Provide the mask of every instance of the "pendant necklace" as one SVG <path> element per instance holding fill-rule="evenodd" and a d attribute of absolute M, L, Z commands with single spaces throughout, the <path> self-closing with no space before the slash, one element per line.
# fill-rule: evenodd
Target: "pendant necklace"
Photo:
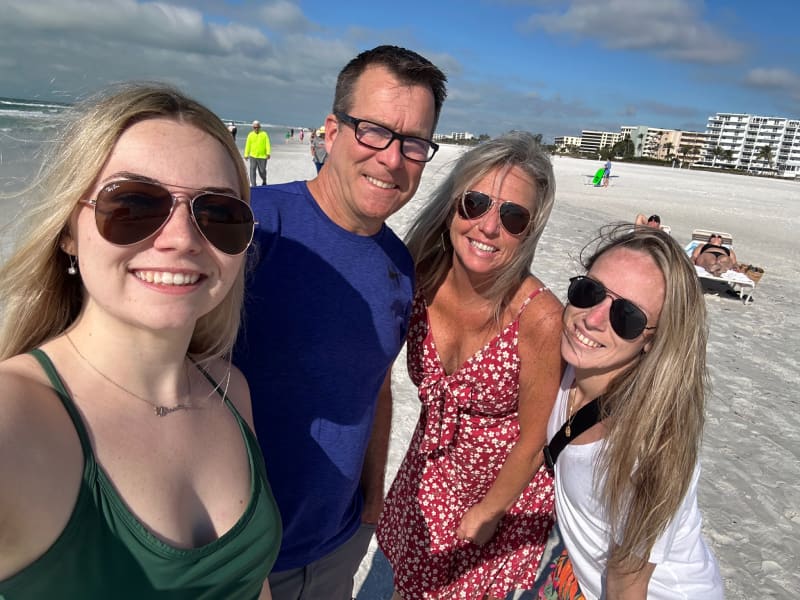
<path fill-rule="evenodd" d="M 154 414 L 159 417 L 163 417 L 175 412 L 183 410 L 190 410 L 198 408 L 189 404 L 184 404 L 180 403 L 172 406 L 155 405 L 150 401 L 134 393 L 112 379 L 93 365 L 89 359 L 82 354 L 69 335 L 65 333 L 66 338 L 76 353 L 93 371 L 115 387 L 133 397 L 151 406 L 154 410 Z M 186 372 L 188 393 L 186 397 L 191 398 L 191 378 L 187 367 Z"/>
<path fill-rule="evenodd" d="M 571 425 L 573 418 L 573 412 L 576 389 L 575 387 L 571 387 L 568 399 L 568 415 L 567 424 L 565 430 L 565 434 L 568 439 L 571 435 Z"/>

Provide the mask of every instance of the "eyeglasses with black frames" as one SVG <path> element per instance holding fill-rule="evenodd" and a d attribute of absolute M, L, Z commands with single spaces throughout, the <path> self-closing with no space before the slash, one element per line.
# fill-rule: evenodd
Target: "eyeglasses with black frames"
<path fill-rule="evenodd" d="M 356 140 L 362 145 L 377 150 L 385 150 L 396 139 L 400 141 L 400 151 L 405 158 L 418 162 L 427 162 L 431 160 L 439 149 L 439 145 L 429 140 L 419 137 L 400 134 L 379 124 L 364 119 L 360 119 L 344 113 L 336 112 L 335 115 L 338 120 L 353 127 Z"/>

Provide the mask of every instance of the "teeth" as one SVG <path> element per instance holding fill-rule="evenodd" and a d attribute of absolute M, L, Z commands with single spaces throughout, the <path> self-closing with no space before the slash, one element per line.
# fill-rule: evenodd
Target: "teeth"
<path fill-rule="evenodd" d="M 377 187 L 384 189 L 392 189 L 396 187 L 395 184 L 387 182 L 382 181 L 370 176 L 366 176 L 366 178 L 369 182 Z"/>
<path fill-rule="evenodd" d="M 135 271 L 134 274 L 137 278 L 143 281 L 164 285 L 172 285 L 176 286 L 191 285 L 199 281 L 200 275 L 196 273 L 180 273 L 153 271 Z"/>
<path fill-rule="evenodd" d="M 585 336 L 579 331 L 575 328 L 575 336 L 579 341 L 585 345 L 590 346 L 588 347 L 598 348 L 602 347 L 602 345 L 592 340 Z"/>
<path fill-rule="evenodd" d="M 474 247 L 482 251 L 487 252 L 495 252 L 496 248 L 490 245 L 479 242 L 475 240 L 470 240 L 470 244 Z"/>

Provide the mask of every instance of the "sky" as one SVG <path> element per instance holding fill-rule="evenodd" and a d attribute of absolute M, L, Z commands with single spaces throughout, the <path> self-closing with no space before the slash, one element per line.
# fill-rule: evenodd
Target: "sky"
<path fill-rule="evenodd" d="M 560 135 L 579 135 L 582 129 L 617 131 L 626 124 L 704 132 L 708 116 L 721 111 L 800 119 L 800 43 L 797 38 L 800 2 L 736 0 L 413 0 L 386 2 L 379 0 L 214 0 L 145 2 L 137 0 L 0 0 L 0 96 L 74 102 L 110 83 L 127 80 L 168 81 L 203 102 L 224 119 L 316 128 L 330 110 L 338 71 L 359 52 L 384 43 L 414 49 L 440 67 L 448 78 L 448 94 L 436 132 L 465 132 L 494 136 L 514 128 L 542 134 L 547 142 Z"/>

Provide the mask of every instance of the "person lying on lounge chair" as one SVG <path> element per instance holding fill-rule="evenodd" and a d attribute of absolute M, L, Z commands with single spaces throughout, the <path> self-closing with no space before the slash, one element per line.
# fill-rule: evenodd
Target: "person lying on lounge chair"
<path fill-rule="evenodd" d="M 729 270 L 737 270 L 737 259 L 733 249 L 722 245 L 722 236 L 717 233 L 712 233 L 709 238 L 708 242 L 701 246 L 697 246 L 692 255 L 692 259 L 694 264 L 702 267 L 714 276 L 718 276 L 722 273 Z"/>

